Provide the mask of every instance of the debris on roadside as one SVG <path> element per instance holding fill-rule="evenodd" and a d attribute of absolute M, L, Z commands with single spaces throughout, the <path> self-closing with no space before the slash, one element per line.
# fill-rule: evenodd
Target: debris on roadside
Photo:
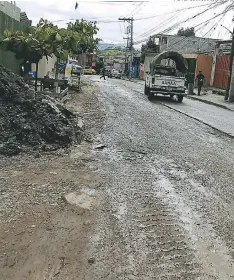
<path fill-rule="evenodd" d="M 97 150 L 101 150 L 107 147 L 105 146 L 107 145 L 102 144 L 100 144 L 96 146 L 93 148 Z"/>
<path fill-rule="evenodd" d="M 47 151 L 56 150 L 62 147 L 67 147 L 75 142 L 80 142 L 81 138 L 81 129 L 78 125 L 76 117 L 74 114 L 65 108 L 53 98 L 40 92 L 36 92 L 29 88 L 22 78 L 0 65 L 0 154 L 11 156 L 26 151 Z"/>

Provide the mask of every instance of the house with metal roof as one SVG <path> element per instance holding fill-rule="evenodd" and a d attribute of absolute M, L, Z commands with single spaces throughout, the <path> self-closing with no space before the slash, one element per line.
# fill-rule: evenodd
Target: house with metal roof
<path fill-rule="evenodd" d="M 160 48 L 160 52 L 167 51 L 173 51 L 178 52 L 183 54 L 202 53 L 209 53 L 214 51 L 216 44 L 219 40 L 220 39 L 205 38 L 190 36 L 189 37 L 176 35 L 158 34 L 152 36 L 151 37 Z"/>

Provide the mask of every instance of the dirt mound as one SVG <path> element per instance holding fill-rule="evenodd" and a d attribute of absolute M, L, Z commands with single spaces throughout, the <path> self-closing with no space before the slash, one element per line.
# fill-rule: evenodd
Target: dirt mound
<path fill-rule="evenodd" d="M 0 65 L 0 154 L 9 155 L 14 155 L 23 151 L 36 150 L 34 151 L 45 150 L 55 150 L 61 147 L 67 147 L 74 142 L 80 141 L 81 136 L 81 132 L 74 114 L 67 110 L 52 98 L 46 95 L 30 90 L 21 77 L 12 73 L 12 72 Z"/>

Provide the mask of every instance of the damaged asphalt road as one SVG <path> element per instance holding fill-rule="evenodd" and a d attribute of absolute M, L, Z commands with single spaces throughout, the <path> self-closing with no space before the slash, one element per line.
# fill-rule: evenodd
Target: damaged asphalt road
<path fill-rule="evenodd" d="M 93 279 L 107 279 L 111 280 L 120 279 L 144 280 L 157 279 L 218 279 L 222 280 L 233 279 L 234 275 L 233 259 L 234 255 L 234 203 L 233 177 L 234 140 L 202 123 L 176 111 L 170 109 L 157 102 L 149 102 L 143 92 L 135 91 L 136 84 L 126 87 L 122 81 L 112 80 L 100 81 L 98 76 L 89 79 L 100 88 L 99 99 L 100 105 L 106 115 L 105 121 L 101 132 L 97 137 L 101 141 L 103 149 L 97 151 L 97 163 L 92 163 L 104 181 L 103 191 L 107 201 L 107 208 L 100 213 L 95 236 L 92 242 L 94 249 L 93 256 L 96 260 L 90 269 Z"/>

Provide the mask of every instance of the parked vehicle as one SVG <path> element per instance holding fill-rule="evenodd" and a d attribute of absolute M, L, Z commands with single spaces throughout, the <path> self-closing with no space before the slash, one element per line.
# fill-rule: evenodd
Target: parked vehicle
<path fill-rule="evenodd" d="M 111 70 L 109 69 L 105 69 L 105 76 L 108 76 L 109 77 Z"/>
<path fill-rule="evenodd" d="M 79 75 L 82 73 L 82 66 L 76 65 L 72 65 L 72 74 Z"/>
<path fill-rule="evenodd" d="M 150 72 L 146 73 L 145 89 L 145 93 L 151 101 L 153 97 L 156 94 L 169 95 L 172 99 L 175 95 L 177 97 L 177 101 L 181 103 L 183 101 L 183 97 L 186 95 L 185 78 L 183 73 L 186 73 L 188 66 L 186 61 L 183 56 L 178 53 L 174 52 L 165 52 L 156 56 L 153 60 L 150 65 Z M 175 60 L 175 66 L 169 66 L 161 65 L 161 59 L 169 59 Z"/>
<path fill-rule="evenodd" d="M 111 71 L 110 72 L 108 76 L 109 78 L 113 78 L 120 79 L 121 77 L 121 75 L 119 71 L 114 69 Z"/>
<path fill-rule="evenodd" d="M 84 70 L 84 74 L 87 75 L 92 75 L 93 72 L 91 67 L 87 66 L 85 66 Z"/>

